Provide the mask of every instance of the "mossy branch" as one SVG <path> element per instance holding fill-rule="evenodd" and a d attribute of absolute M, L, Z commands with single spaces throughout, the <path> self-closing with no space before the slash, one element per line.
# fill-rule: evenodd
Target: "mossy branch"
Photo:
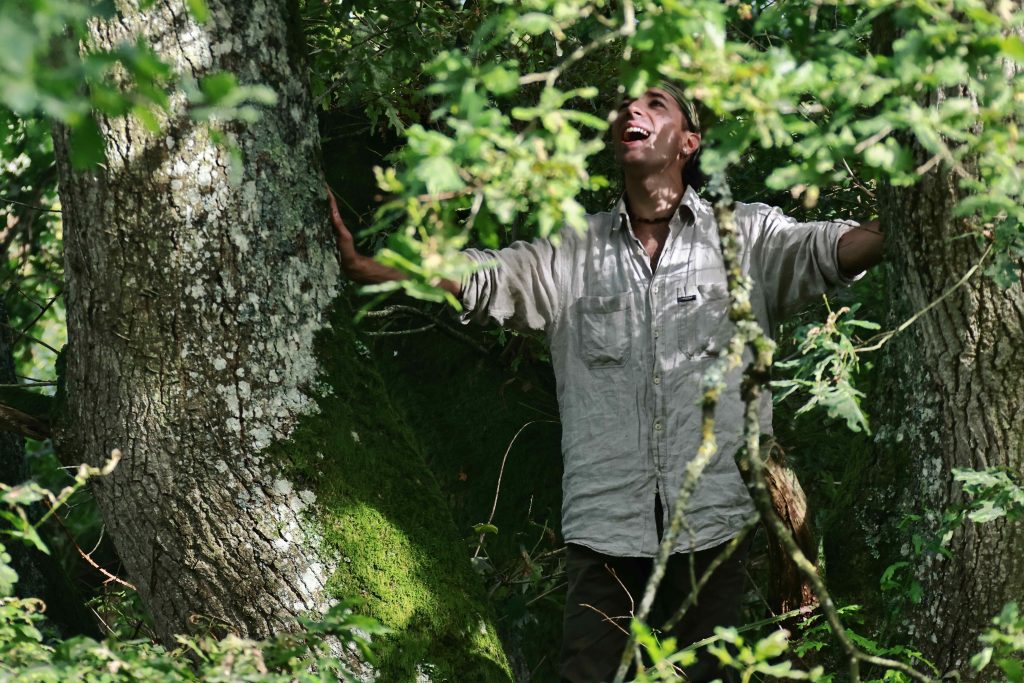
<path fill-rule="evenodd" d="M 737 326 L 727 348 L 704 377 L 705 389 L 702 406 L 702 439 L 697 456 L 690 464 L 675 501 L 671 522 L 663 539 L 635 619 L 641 622 L 647 618 L 676 540 L 685 522 L 683 510 L 702 473 L 717 450 L 714 437 L 714 415 L 728 372 L 742 364 L 744 350 L 749 348 L 754 356 L 746 366 L 741 384 L 741 396 L 744 402 L 744 446 L 735 456 L 759 515 L 807 581 L 818 600 L 825 617 L 848 660 L 851 683 L 859 683 L 861 662 L 899 671 L 923 683 L 931 683 L 935 680 L 905 663 L 867 654 L 856 647 L 845 631 L 834 603 L 816 567 L 804 554 L 775 510 L 768 489 L 764 464 L 760 452 L 760 399 L 769 380 L 775 345 L 756 321 L 751 303 L 752 281 L 742 271 L 731 190 L 723 176 L 715 176 L 709 186 L 716 197 L 715 212 L 730 298 L 730 318 Z M 632 660 L 642 666 L 635 636 L 630 633 L 614 682 L 623 683 Z"/>
<path fill-rule="evenodd" d="M 670 524 L 660 544 L 658 553 L 638 610 L 634 615 L 635 620 L 643 622 L 649 614 L 676 541 L 685 524 L 692 541 L 693 529 L 685 519 L 685 508 L 702 474 L 717 452 L 717 446 L 714 435 L 715 413 L 719 399 L 726 386 L 725 376 L 743 363 L 743 351 L 747 343 L 754 343 L 760 331 L 755 322 L 752 328 L 744 323 L 744 318 L 753 316 L 750 301 L 751 281 L 741 273 L 734 243 L 731 251 L 732 257 L 726 259 L 727 279 L 732 300 L 730 317 L 737 322 L 737 332 L 730 341 L 727 350 L 718 358 L 705 375 L 702 408 L 701 442 L 696 457 L 687 465 L 686 474 L 675 499 Z M 636 638 L 631 632 L 614 681 L 620 683 L 624 680 L 631 660 L 636 658 Z M 729 222 L 730 235 L 735 233 L 731 209 L 724 218 Z M 691 575 L 691 585 L 698 585 L 696 577 Z M 772 361 L 769 350 L 768 365 Z"/>
<path fill-rule="evenodd" d="M 906 663 L 867 654 L 860 650 L 847 635 L 833 601 L 816 567 L 802 552 L 789 530 L 776 513 L 768 490 L 764 463 L 760 454 L 760 399 L 767 384 L 775 346 L 756 322 L 749 300 L 749 288 L 744 288 L 744 279 L 739 269 L 739 246 L 736 234 L 731 193 L 725 180 L 717 177 L 713 185 L 718 192 L 715 211 L 723 257 L 726 266 L 731 302 L 730 317 L 738 326 L 730 347 L 730 353 L 738 338 L 749 345 L 755 357 L 747 366 L 741 385 L 741 395 L 744 402 L 744 448 L 737 453 L 736 458 L 760 517 L 784 548 L 791 559 L 805 577 L 818 600 L 833 633 L 848 658 L 851 683 L 859 683 L 861 662 L 896 670 L 924 683 L 935 680 Z"/>

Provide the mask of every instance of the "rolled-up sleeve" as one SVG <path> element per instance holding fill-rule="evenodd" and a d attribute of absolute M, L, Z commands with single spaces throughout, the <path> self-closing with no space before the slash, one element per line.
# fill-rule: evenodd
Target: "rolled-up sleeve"
<path fill-rule="evenodd" d="M 752 259 L 758 271 L 771 316 L 775 320 L 798 305 L 836 286 L 849 284 L 860 277 L 848 278 L 843 275 L 838 260 L 837 249 L 840 236 L 857 226 L 852 221 L 821 221 L 800 223 L 773 207 L 765 207 L 758 217 L 754 232 Z"/>
<path fill-rule="evenodd" d="M 485 250 L 467 249 L 462 254 L 478 264 L 488 264 L 466 276 L 462 281 L 461 302 L 464 308 L 461 318 L 463 322 L 485 322 L 490 319 L 499 325 L 521 330 L 541 330 L 547 332 L 560 311 L 558 260 L 559 252 L 548 240 L 539 239 L 532 242 L 519 241 L 501 250 Z"/>

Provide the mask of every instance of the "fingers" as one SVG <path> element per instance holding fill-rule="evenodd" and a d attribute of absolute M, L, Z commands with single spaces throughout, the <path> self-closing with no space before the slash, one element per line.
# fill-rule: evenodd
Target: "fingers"
<path fill-rule="evenodd" d="M 343 221 L 334 196 L 328 186 L 327 191 L 329 201 L 331 220 L 334 227 L 339 248 L 345 252 L 354 247 L 354 238 Z"/>
<path fill-rule="evenodd" d="M 334 196 L 329 187 L 328 186 L 327 191 L 331 214 L 331 218 L 332 222 L 337 229 L 348 231 L 341 216 Z"/>

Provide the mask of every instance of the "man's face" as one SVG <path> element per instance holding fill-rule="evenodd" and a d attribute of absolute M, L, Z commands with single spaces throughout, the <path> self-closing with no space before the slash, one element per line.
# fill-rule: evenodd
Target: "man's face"
<path fill-rule="evenodd" d="M 626 99 L 621 104 L 610 129 L 616 157 L 626 173 L 633 171 L 646 173 L 681 170 L 686 160 L 699 147 L 700 135 L 688 130 L 685 117 L 675 99 L 661 88 L 651 88 L 634 100 Z"/>

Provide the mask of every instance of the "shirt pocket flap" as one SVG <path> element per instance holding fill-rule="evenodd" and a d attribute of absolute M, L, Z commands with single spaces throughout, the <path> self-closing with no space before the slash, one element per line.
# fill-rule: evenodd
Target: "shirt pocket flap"
<path fill-rule="evenodd" d="M 578 301 L 579 312 L 582 314 L 595 314 L 612 313 L 627 310 L 630 305 L 630 293 L 626 293 L 604 296 L 588 296 L 580 297 Z"/>
<path fill-rule="evenodd" d="M 631 293 L 624 293 L 606 296 L 587 296 L 577 299 L 577 310 L 579 319 L 580 343 L 580 355 L 588 367 L 593 368 L 618 367 L 624 365 L 629 356 L 631 344 Z"/>

